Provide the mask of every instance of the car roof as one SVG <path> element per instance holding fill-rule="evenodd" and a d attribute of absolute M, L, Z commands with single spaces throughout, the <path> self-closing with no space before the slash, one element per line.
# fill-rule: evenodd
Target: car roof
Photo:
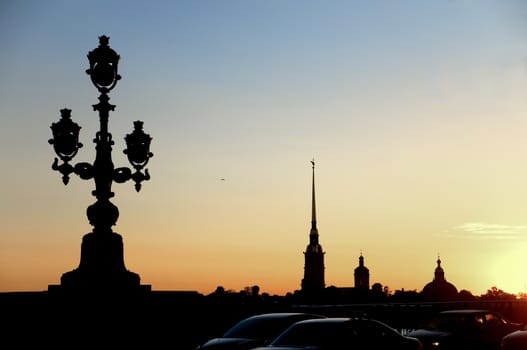
<path fill-rule="evenodd" d="M 490 310 L 484 309 L 454 309 L 452 310 L 448 310 L 442 311 L 439 313 L 444 314 L 462 314 L 489 313 L 497 313 L 495 312 Z"/>
<path fill-rule="evenodd" d="M 373 320 L 365 318 L 344 317 L 328 317 L 324 318 L 314 319 L 309 319 L 297 322 L 298 323 L 303 323 L 301 324 L 308 323 L 341 323 L 357 321 L 365 320 L 369 321 L 373 321 Z"/>
<path fill-rule="evenodd" d="M 285 318 L 303 315 L 307 315 L 317 317 L 324 317 L 321 315 L 314 314 L 310 313 L 294 312 L 277 312 L 273 313 L 270 313 L 258 314 L 248 317 L 251 319 L 256 319 L 271 318 L 275 319 L 276 318 Z"/>

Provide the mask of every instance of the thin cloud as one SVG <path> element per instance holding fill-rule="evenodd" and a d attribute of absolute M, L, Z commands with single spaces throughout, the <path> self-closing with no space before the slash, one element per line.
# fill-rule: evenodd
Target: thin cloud
<path fill-rule="evenodd" d="M 452 236 L 463 237 L 475 239 L 517 239 L 527 235 L 527 225 L 510 225 L 494 224 L 475 222 L 467 223 L 454 227 L 450 230 L 446 231 Z"/>

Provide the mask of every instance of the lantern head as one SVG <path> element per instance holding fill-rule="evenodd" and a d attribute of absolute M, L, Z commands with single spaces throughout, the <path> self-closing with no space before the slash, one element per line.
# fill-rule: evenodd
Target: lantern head
<path fill-rule="evenodd" d="M 58 156 L 65 161 L 68 161 L 72 159 L 83 145 L 78 140 L 81 127 L 76 123 L 71 120 L 71 110 L 69 109 L 65 108 L 61 110 L 61 119 L 57 123 L 52 123 L 51 127 L 53 136 L 48 142 L 53 145 L 55 151 Z"/>
<path fill-rule="evenodd" d="M 133 165 L 135 169 L 141 169 L 146 165 L 148 161 L 153 155 L 150 151 L 150 145 L 152 138 L 148 134 L 144 133 L 143 128 L 143 121 L 134 121 L 134 129 L 132 133 L 126 135 L 125 139 L 127 147 L 123 152 L 127 155 L 129 162 Z"/>
<path fill-rule="evenodd" d="M 105 93 L 114 88 L 117 82 L 121 77 L 118 73 L 118 65 L 120 57 L 114 50 L 109 47 L 109 37 L 104 35 L 99 37 L 99 46 L 93 50 L 89 52 L 88 57 L 90 68 L 85 72 L 90 75 L 92 82 L 101 93 Z"/>

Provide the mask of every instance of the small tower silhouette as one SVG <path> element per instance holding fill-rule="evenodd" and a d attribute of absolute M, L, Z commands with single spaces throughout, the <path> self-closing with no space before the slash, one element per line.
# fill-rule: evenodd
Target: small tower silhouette
<path fill-rule="evenodd" d="M 302 291 L 311 294 L 315 294 L 324 290 L 325 286 L 324 275 L 324 255 L 325 253 L 319 243 L 319 235 L 317 227 L 316 214 L 315 189 L 315 163 L 313 159 L 311 162 L 312 166 L 312 213 L 311 228 L 309 236 L 309 243 L 304 254 L 305 259 L 304 276 L 301 283 Z"/>
<path fill-rule="evenodd" d="M 434 272 L 434 281 L 440 282 L 444 282 L 446 281 L 443 268 L 441 266 L 441 261 L 439 255 L 437 261 L 437 266 Z"/>
<path fill-rule="evenodd" d="M 364 266 L 364 258 L 362 255 L 362 251 L 361 254 L 359 258 L 359 266 L 356 267 L 354 271 L 354 275 L 355 287 L 357 289 L 365 290 L 369 290 L 370 285 L 369 284 L 369 270 L 368 268 Z"/>

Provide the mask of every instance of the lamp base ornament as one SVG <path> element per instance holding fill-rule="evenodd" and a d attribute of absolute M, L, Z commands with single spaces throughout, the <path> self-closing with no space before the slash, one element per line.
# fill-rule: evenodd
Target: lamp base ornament
<path fill-rule="evenodd" d="M 73 270 L 62 274 L 60 286 L 50 286 L 50 290 L 59 289 L 63 292 L 89 294 L 138 293 L 149 292 L 151 288 L 150 285 L 141 285 L 139 275 L 126 269 L 124 262 L 123 251 L 123 243 L 122 236 L 114 232 L 96 233 L 92 232 L 87 234 L 83 237 L 81 248 L 81 257 L 79 266 Z"/>

